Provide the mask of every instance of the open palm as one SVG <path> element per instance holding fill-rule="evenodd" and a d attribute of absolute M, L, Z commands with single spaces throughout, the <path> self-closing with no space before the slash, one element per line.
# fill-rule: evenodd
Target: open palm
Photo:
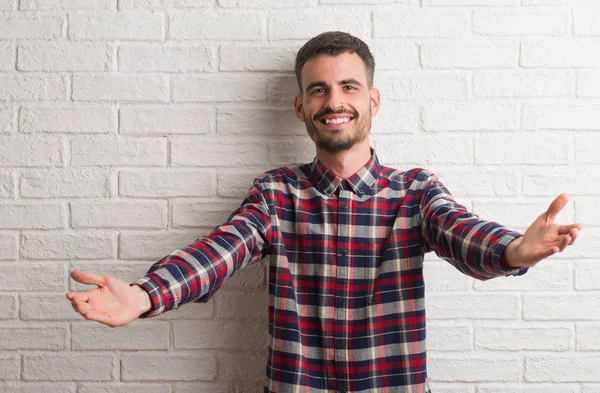
<path fill-rule="evenodd" d="M 139 291 L 142 289 L 132 287 L 127 283 L 114 277 L 107 275 L 96 275 L 81 271 L 73 271 L 70 276 L 76 281 L 84 284 L 95 285 L 99 287 L 83 292 L 69 292 L 65 295 L 71 302 L 74 309 L 87 319 L 96 321 L 112 327 L 121 326 L 125 325 L 136 319 L 141 314 Z"/>

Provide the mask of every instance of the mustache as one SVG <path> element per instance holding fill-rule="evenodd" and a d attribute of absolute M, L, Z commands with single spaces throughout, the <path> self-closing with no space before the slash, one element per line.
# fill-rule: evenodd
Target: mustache
<path fill-rule="evenodd" d="M 352 117 L 357 118 L 358 116 L 358 112 L 351 110 L 346 110 L 344 109 L 338 110 L 325 109 L 321 111 L 316 113 L 313 117 L 313 121 L 318 121 L 325 116 L 335 114 L 350 114 Z"/>

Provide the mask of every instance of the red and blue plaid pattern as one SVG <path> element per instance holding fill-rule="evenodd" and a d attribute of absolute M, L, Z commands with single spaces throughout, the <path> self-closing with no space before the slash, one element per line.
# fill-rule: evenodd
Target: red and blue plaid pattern
<path fill-rule="evenodd" d="M 426 369 L 426 324 L 423 269 L 424 254 L 432 250 L 464 273 L 483 280 L 499 276 L 524 274 L 526 269 L 507 270 L 500 264 L 502 251 L 509 242 L 520 235 L 494 223 L 480 220 L 455 201 L 435 175 L 423 169 L 414 169 L 404 172 L 381 166 L 374 151 L 371 158 L 360 171 L 346 180 L 336 176 L 316 159 L 310 164 L 273 170 L 258 177 L 239 209 L 231 215 L 227 223 L 192 244 L 165 257 L 153 265 L 145 277 L 135 282 L 150 293 L 153 309 L 143 317 L 154 316 L 190 301 L 206 302 L 234 272 L 269 255 L 269 347 L 265 393 L 310 392 L 400 392 L 430 393 Z"/>

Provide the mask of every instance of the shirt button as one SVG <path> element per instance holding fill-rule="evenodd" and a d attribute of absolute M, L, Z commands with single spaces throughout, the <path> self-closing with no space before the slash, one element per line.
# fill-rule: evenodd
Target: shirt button
<path fill-rule="evenodd" d="M 342 249 L 339 254 L 342 256 L 346 256 L 348 254 L 348 250 L 344 249 Z"/>
<path fill-rule="evenodd" d="M 350 207 L 346 204 L 342 205 L 342 207 L 343 210 L 348 210 L 349 208 Z"/>
<path fill-rule="evenodd" d="M 345 298 L 341 297 L 336 298 L 338 299 L 338 303 L 341 305 L 345 304 L 346 301 Z"/>
<path fill-rule="evenodd" d="M 337 348 L 339 349 L 343 349 L 344 347 L 344 343 L 340 341 L 340 342 L 337 343 Z"/>
<path fill-rule="evenodd" d="M 340 388 L 339 393 L 347 393 L 347 390 L 345 389 L 341 389 Z"/>

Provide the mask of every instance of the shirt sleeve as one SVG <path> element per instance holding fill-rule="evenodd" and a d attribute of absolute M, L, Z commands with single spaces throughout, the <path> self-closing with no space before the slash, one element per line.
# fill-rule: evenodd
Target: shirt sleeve
<path fill-rule="evenodd" d="M 485 280 L 500 276 L 521 275 L 527 272 L 527 268 L 506 269 L 501 263 L 501 256 L 506 246 L 513 240 L 523 235 L 513 231 L 497 223 L 482 220 L 476 215 L 470 212 L 463 206 L 457 203 L 445 186 L 441 183 L 436 175 L 429 173 L 422 198 L 421 205 L 422 234 L 425 240 L 425 252 L 433 250 L 437 255 L 450 263 L 461 272 L 477 279 Z"/>
<path fill-rule="evenodd" d="M 240 206 L 228 219 L 226 223 L 217 227 L 210 233 L 200 238 L 186 247 L 175 251 L 152 265 L 147 274 L 131 285 L 139 285 L 149 293 L 152 305 L 151 310 L 140 317 L 153 317 L 192 301 L 205 302 L 214 294 L 224 281 L 230 278 L 238 269 L 261 260 L 266 255 L 270 244 L 271 228 L 271 218 L 268 206 L 259 183 L 255 181 L 254 185 Z"/>

